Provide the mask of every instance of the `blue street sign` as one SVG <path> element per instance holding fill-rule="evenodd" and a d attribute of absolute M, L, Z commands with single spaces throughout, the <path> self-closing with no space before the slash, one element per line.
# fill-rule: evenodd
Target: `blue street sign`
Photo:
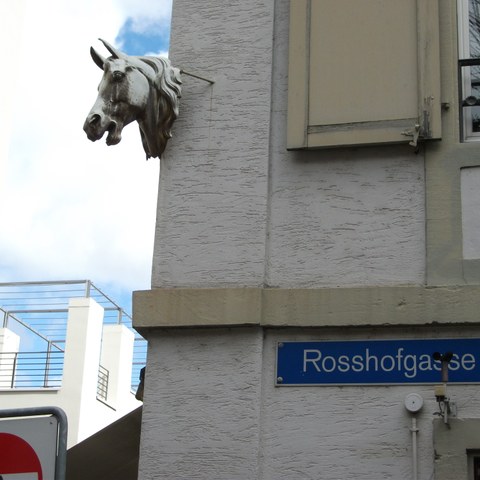
<path fill-rule="evenodd" d="M 417 384 L 441 383 L 441 361 L 433 359 L 433 353 L 438 352 L 442 354 L 452 351 L 453 355 L 448 367 L 449 375 L 449 383 L 480 383 L 480 338 L 458 339 L 400 340 L 336 341 L 282 342 L 277 345 L 276 385 L 321 385 Z"/>

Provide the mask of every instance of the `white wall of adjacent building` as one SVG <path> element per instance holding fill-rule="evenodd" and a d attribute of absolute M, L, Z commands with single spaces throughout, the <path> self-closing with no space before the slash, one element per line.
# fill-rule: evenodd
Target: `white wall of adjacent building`
<path fill-rule="evenodd" d="M 68 447 L 73 446 L 142 404 L 135 399 L 130 387 L 133 353 L 134 333 L 123 325 L 104 325 L 104 309 L 93 298 L 72 298 L 69 303 L 63 372 L 61 387 L 38 389 L 12 388 L 7 383 L 8 369 L 13 370 L 11 365 L 1 365 L 2 378 L 5 384 L 0 386 L 0 409 L 5 409 L 50 406 L 60 407 L 65 411 L 68 421 Z M 21 346 L 21 338 L 6 327 L 0 330 L 0 352 L 17 353 Z M 109 371 L 107 398 L 98 400 L 97 389 L 99 378 L 99 364 Z"/>

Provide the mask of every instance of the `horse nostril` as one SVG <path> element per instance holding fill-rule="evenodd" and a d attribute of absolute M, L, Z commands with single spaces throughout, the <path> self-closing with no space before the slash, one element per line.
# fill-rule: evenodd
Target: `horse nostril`
<path fill-rule="evenodd" d="M 99 122 L 100 120 L 100 115 L 97 114 L 93 114 L 90 119 L 89 121 L 89 125 L 93 126 Z"/>

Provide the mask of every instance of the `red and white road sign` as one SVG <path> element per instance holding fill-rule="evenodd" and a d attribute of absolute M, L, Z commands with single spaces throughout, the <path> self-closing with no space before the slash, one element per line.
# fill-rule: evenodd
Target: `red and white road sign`
<path fill-rule="evenodd" d="M 18 480 L 27 476 L 39 480 L 43 480 L 43 474 L 40 461 L 35 451 L 32 446 L 19 436 L 9 433 L 0 432 L 0 471 L 2 479 L 16 478 Z"/>
<path fill-rule="evenodd" d="M 27 417 L 19 419 L 0 420 L 0 480 L 53 480 L 55 476 L 55 467 L 57 440 L 57 420 L 53 417 Z"/>

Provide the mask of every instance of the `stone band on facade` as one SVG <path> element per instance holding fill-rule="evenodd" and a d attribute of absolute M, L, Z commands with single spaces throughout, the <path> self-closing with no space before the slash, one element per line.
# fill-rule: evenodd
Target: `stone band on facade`
<path fill-rule="evenodd" d="M 161 327 L 218 326 L 250 325 L 311 327 L 316 326 L 367 326 L 477 323 L 480 309 L 480 285 L 444 286 L 435 287 L 413 286 L 302 289 L 264 288 L 213 288 L 201 289 L 179 288 L 163 288 L 133 292 L 134 325 L 136 329 Z"/>

